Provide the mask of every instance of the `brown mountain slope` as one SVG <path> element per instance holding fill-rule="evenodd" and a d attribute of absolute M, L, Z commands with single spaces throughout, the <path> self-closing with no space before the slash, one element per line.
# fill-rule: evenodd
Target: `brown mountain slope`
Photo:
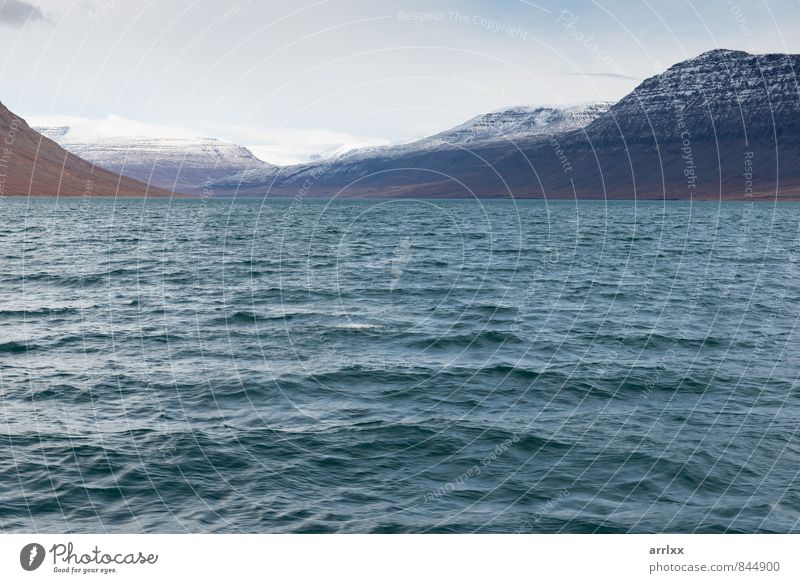
<path fill-rule="evenodd" d="M 0 196 L 172 196 L 171 192 L 98 168 L 65 150 L 52 141 L 30 128 L 24 120 L 10 111 L 0 102 Z"/>

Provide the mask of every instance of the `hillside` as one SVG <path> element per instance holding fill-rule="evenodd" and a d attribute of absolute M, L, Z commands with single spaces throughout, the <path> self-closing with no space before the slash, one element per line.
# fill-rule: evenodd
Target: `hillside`
<path fill-rule="evenodd" d="M 150 186 L 142 182 L 99 168 L 67 151 L 50 139 L 33 130 L 21 117 L 16 115 L 0 103 L 0 196 L 172 196 L 170 191 Z"/>

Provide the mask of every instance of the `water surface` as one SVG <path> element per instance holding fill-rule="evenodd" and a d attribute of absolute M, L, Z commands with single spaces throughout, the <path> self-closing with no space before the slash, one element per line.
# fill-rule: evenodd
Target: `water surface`
<path fill-rule="evenodd" d="M 800 205 L 624 202 L 328 201 L 0 199 L 0 528 L 6 531 L 88 532 L 797 532 L 800 519 L 798 349 Z"/>

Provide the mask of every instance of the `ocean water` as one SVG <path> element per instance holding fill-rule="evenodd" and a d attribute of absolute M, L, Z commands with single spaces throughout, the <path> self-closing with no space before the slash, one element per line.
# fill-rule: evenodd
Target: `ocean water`
<path fill-rule="evenodd" d="M 800 339 L 796 328 L 800 305 L 800 205 L 630 202 L 97 200 L 0 198 L 0 530 L 12 532 L 793 532 L 800 522 Z"/>

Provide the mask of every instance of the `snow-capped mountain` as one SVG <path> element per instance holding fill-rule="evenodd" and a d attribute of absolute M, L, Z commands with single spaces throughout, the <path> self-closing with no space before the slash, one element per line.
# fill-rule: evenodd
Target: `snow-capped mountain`
<path fill-rule="evenodd" d="M 440 148 L 447 145 L 462 146 L 488 140 L 512 140 L 526 137 L 555 134 L 584 127 L 609 110 L 613 102 L 597 102 L 579 105 L 562 107 L 552 106 L 517 106 L 479 115 L 455 127 L 421 139 L 398 145 L 363 148 L 342 153 L 335 157 L 340 160 L 355 160 L 374 156 L 391 157 Z"/>
<path fill-rule="evenodd" d="M 630 94 L 618 102 L 612 109 L 612 115 L 598 119 L 587 131 L 597 138 L 623 135 L 627 140 L 682 139 L 688 136 L 694 141 L 700 137 L 712 139 L 749 136 L 753 138 L 772 137 L 776 135 L 800 135 L 800 83 L 798 79 L 800 56 L 787 54 L 752 54 L 742 51 L 716 49 L 676 64 L 664 72 L 645 80 Z"/>
<path fill-rule="evenodd" d="M 514 107 L 474 117 L 465 123 L 426 139 L 455 144 L 463 144 L 495 138 L 511 138 L 515 136 L 548 135 L 583 128 L 610 109 L 612 102 L 599 102 L 567 107 L 547 107 L 525 106 Z"/>
<path fill-rule="evenodd" d="M 202 190 L 205 182 L 246 170 L 257 169 L 269 169 L 275 167 L 258 159 L 245 147 L 213 138 L 171 138 L 128 136 L 88 140 L 83 137 L 72 137 L 69 126 L 36 127 L 39 132 L 53 140 L 70 152 L 100 167 L 158 186 L 180 192 L 196 192 Z"/>

